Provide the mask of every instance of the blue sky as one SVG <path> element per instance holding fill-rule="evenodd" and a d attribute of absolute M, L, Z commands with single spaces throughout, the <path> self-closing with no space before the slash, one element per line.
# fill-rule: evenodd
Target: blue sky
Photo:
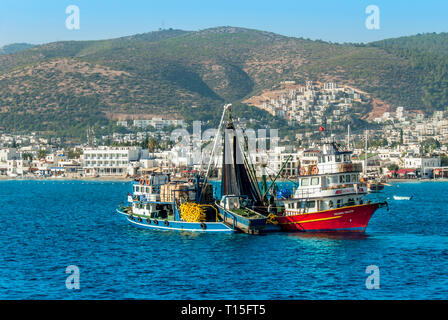
<path fill-rule="evenodd" d="M 255 0 L 163 0 L 159 1 L 145 0 L 0 0 L 0 46 L 16 42 L 43 43 L 62 40 L 82 40 L 105 39 L 157 30 L 161 27 L 189 30 L 196 30 L 225 25 L 251 28 L 269 31 L 285 35 L 337 42 L 367 42 L 388 38 L 427 32 L 448 32 L 448 0 L 427 0 L 423 1 L 411 0 L 347 0 L 343 1 L 331 0 Z M 369 30 L 364 26 L 367 15 L 364 11 L 368 5 L 377 5 L 380 10 L 380 30 Z M 80 30 L 68 30 L 65 26 L 66 15 L 65 10 L 68 5 L 77 5 L 80 10 Z"/>

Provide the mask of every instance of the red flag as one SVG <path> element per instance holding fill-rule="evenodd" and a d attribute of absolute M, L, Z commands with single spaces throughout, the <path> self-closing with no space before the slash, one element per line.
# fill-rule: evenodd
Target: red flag
<path fill-rule="evenodd" d="M 325 131 L 325 128 L 321 126 L 319 127 L 319 131 Z"/>

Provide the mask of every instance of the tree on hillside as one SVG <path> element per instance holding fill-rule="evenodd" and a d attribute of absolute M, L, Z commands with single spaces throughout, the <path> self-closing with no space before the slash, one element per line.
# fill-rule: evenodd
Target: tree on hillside
<path fill-rule="evenodd" d="M 387 167 L 389 171 L 397 171 L 399 168 L 400 167 L 396 164 L 392 164 Z"/>
<path fill-rule="evenodd" d="M 38 151 L 38 159 L 44 159 L 46 157 L 47 153 L 47 151 L 43 149 L 42 149 Z"/>
<path fill-rule="evenodd" d="M 424 140 L 421 144 L 421 146 L 423 149 L 425 153 L 429 153 L 434 150 L 440 148 L 440 142 L 437 140 L 433 138 L 431 138 Z"/>
<path fill-rule="evenodd" d="M 441 166 L 448 166 L 448 155 L 446 154 L 442 155 L 441 156 Z"/>
<path fill-rule="evenodd" d="M 148 145 L 148 149 L 150 153 L 154 153 L 157 148 L 159 148 L 159 144 L 158 140 L 153 137 L 149 139 L 148 142 L 147 147 Z"/>
<path fill-rule="evenodd" d="M 24 160 L 28 160 L 32 161 L 33 159 L 33 155 L 30 153 L 25 153 L 23 154 L 22 155 L 22 159 Z"/>

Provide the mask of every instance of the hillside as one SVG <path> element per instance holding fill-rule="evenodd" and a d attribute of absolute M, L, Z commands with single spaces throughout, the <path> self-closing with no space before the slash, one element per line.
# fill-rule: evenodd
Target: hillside
<path fill-rule="evenodd" d="M 34 47 L 34 45 L 26 43 L 14 43 L 16 44 L 5 45 L 7 46 L 0 47 L 0 55 L 14 53 L 29 49 L 30 48 Z"/>
<path fill-rule="evenodd" d="M 422 103 L 421 108 L 428 112 L 435 110 L 442 110 L 448 108 L 448 33 L 444 33 L 438 34 L 432 33 L 430 34 L 421 34 L 414 36 L 385 40 L 369 44 L 369 46 L 380 48 L 385 51 L 408 60 L 415 74 L 417 82 L 415 88 L 416 89 L 413 103 Z"/>
<path fill-rule="evenodd" d="M 446 72 L 447 59 L 446 54 L 447 34 L 433 34 L 387 40 L 366 45 L 338 44 L 287 37 L 268 32 L 232 27 L 219 27 L 199 31 L 165 30 L 116 39 L 95 41 L 65 41 L 36 46 L 27 50 L 0 56 L 0 126 L 8 130 L 48 130 L 61 132 L 70 128 L 81 128 L 94 124 L 107 124 L 118 114 L 144 115 L 153 114 L 191 119 L 214 117 L 223 103 L 240 101 L 269 89 L 275 89 L 282 80 L 295 80 L 301 83 L 309 79 L 335 81 L 357 87 L 394 106 L 403 105 L 418 109 L 424 108 L 429 112 L 447 107 L 448 86 Z M 240 112 L 252 112 L 250 106 Z M 191 105 L 200 106 L 192 110 Z"/>

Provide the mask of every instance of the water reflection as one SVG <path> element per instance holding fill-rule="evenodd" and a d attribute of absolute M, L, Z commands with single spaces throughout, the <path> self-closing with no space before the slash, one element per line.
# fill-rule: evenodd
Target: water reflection
<path fill-rule="evenodd" d="M 318 240 L 316 239 L 325 240 L 365 240 L 371 237 L 367 234 L 362 232 L 297 232 L 295 233 L 287 233 L 287 236 L 290 237 L 300 239 L 307 239 Z"/>

